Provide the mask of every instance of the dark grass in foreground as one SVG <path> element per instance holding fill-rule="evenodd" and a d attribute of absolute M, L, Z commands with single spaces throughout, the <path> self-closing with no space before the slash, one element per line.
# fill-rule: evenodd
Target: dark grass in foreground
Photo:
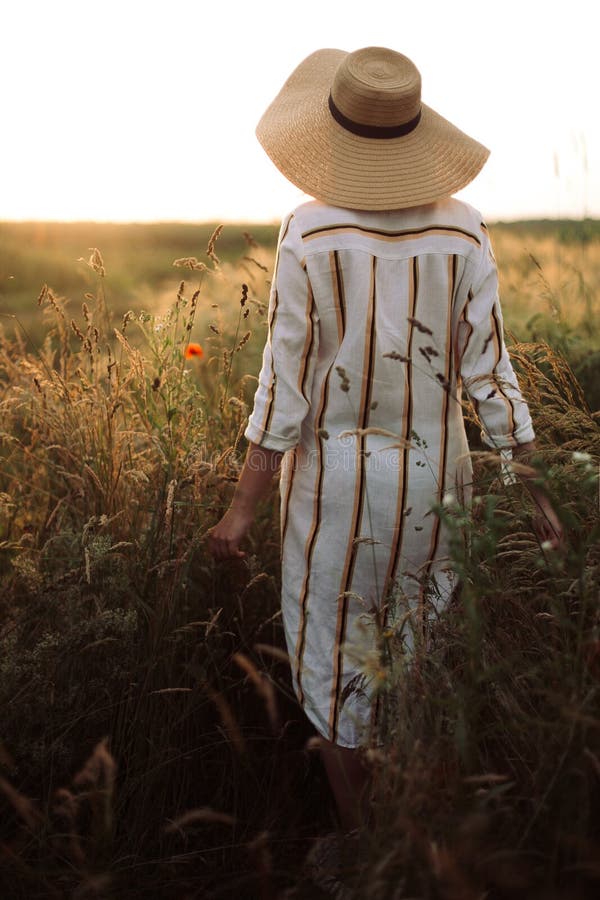
<path fill-rule="evenodd" d="M 101 259 L 92 257 L 98 282 L 94 302 L 72 327 L 61 300 L 46 292 L 41 301 L 54 309 L 55 325 L 38 354 L 7 338 L 0 349 L 1 420 L 0 647 L 0 895 L 15 898 L 230 898 L 318 897 L 303 877 L 302 860 L 314 836 L 332 829 L 331 801 L 317 760 L 307 745 L 311 733 L 292 697 L 278 612 L 278 547 L 275 493 L 264 506 L 251 535 L 248 561 L 215 568 L 201 538 L 226 504 L 243 455 L 241 433 L 254 385 L 244 370 L 262 343 L 265 283 L 224 287 L 237 314 L 222 321 L 203 359 L 185 362 L 184 351 L 203 301 L 204 284 L 183 287 L 166 317 L 112 323 L 104 302 Z M 565 361 L 544 343 L 514 345 L 513 352 L 538 433 L 539 466 L 568 532 L 568 549 L 561 557 L 538 545 L 531 529 L 529 507 L 522 486 L 503 484 L 491 454 L 478 456 L 479 497 L 470 513 L 453 506 L 439 510 L 455 530 L 455 562 L 464 580 L 462 593 L 436 628 L 434 647 L 405 666 L 398 631 L 382 631 L 378 658 L 364 661 L 382 686 L 382 746 L 370 753 L 375 775 L 374 818 L 346 877 L 350 897 L 445 900 L 595 897 L 600 889 L 600 673 L 598 469 L 600 430 Z"/>

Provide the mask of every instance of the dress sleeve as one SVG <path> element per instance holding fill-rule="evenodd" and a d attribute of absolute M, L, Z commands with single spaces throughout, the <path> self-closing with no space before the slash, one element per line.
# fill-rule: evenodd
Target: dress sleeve
<path fill-rule="evenodd" d="M 318 350 L 318 316 L 303 254 L 302 240 L 293 214 L 284 220 L 279 237 L 274 274 L 269 300 L 268 331 L 253 409 L 245 433 L 247 439 L 265 448 L 282 451 L 290 449 L 299 442 L 301 426 L 309 410 L 312 383 Z"/>
<path fill-rule="evenodd" d="M 469 291 L 467 300 L 458 324 L 458 345 L 462 383 L 472 401 L 482 428 L 482 440 L 489 446 L 499 449 L 507 449 L 533 440 L 535 436 L 528 407 L 522 395 L 504 342 L 503 321 L 498 292 L 498 273 L 487 231 L 484 227 L 480 261 Z"/>

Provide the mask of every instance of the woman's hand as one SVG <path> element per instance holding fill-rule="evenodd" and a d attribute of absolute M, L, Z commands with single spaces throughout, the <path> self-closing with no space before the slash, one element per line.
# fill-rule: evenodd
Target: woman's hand
<path fill-rule="evenodd" d="M 243 558 L 246 554 L 239 548 L 254 519 L 257 505 L 268 491 L 279 468 L 282 456 L 281 452 L 261 447 L 250 442 L 245 460 L 230 508 L 221 519 L 208 533 L 208 547 L 214 558 L 219 561 L 234 558 Z"/>
<path fill-rule="evenodd" d="M 533 527 L 538 538 L 542 544 L 550 545 L 548 549 L 558 550 L 562 548 L 564 544 L 564 537 L 562 525 L 555 510 L 546 496 L 539 491 L 530 489 L 536 507 L 536 511 L 533 518 Z"/>
<path fill-rule="evenodd" d="M 244 558 L 247 554 L 239 548 L 252 523 L 254 515 L 241 509 L 230 508 L 221 519 L 208 533 L 208 546 L 211 553 L 216 560 L 223 560 L 231 558 Z"/>
<path fill-rule="evenodd" d="M 533 481 L 537 473 L 532 469 L 526 474 L 526 469 L 518 472 L 529 492 L 535 504 L 535 511 L 532 524 L 539 541 L 549 549 L 555 550 L 564 548 L 564 534 L 561 522 L 547 495 Z M 527 462 L 529 458 L 537 449 L 534 441 L 520 444 L 512 450 L 513 460 Z"/>

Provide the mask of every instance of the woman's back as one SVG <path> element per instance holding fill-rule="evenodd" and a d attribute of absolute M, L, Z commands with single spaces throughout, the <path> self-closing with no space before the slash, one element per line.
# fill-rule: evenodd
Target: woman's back
<path fill-rule="evenodd" d="M 402 403 L 397 403 L 407 389 L 413 394 L 412 427 L 425 441 L 439 433 L 448 392 L 455 398 L 461 361 L 474 329 L 483 334 L 482 359 L 470 360 L 470 375 L 490 374 L 501 364 L 502 334 L 494 264 L 486 228 L 476 209 L 452 199 L 435 204 L 398 211 L 373 213 L 343 209 L 312 202 L 297 208 L 283 223 L 271 303 L 271 343 L 267 345 L 257 408 L 251 422 L 252 440 L 285 450 L 297 443 L 301 421 L 303 437 L 310 442 L 315 419 L 320 419 L 321 427 L 382 427 L 400 433 L 407 420 Z M 513 430 L 519 430 L 518 416 L 500 391 L 494 401 L 480 410 L 494 446 L 511 446 Z M 325 410 L 319 402 L 323 380 L 331 376 L 331 364 L 346 371 L 348 391 L 329 390 Z M 275 337 L 287 359 L 281 372 L 271 354 Z M 365 408 L 368 399 L 378 407 Z M 392 400 L 391 406 L 380 402 L 385 398 Z M 339 386 L 339 371 L 332 384 Z"/>
<path fill-rule="evenodd" d="M 289 451 L 282 477 L 283 610 L 288 642 L 295 646 L 294 667 L 296 686 L 311 719 L 333 740 L 354 745 L 369 702 L 347 686 L 357 676 L 356 664 L 345 660 L 343 646 L 372 646 L 374 618 L 366 612 L 389 601 L 393 587 L 397 602 L 423 611 L 426 603 L 442 609 L 452 589 L 446 537 L 431 507 L 446 495 L 468 491 L 471 473 L 461 405 L 461 372 L 467 376 L 491 443 L 506 446 L 529 437 L 531 425 L 526 407 L 519 408 L 519 397 L 503 346 L 493 259 L 485 226 L 476 210 L 455 200 L 394 212 L 351 211 L 314 202 L 301 206 L 283 221 L 270 305 L 270 327 L 254 409 L 245 435 L 258 445 Z M 346 705 L 357 714 L 344 716 L 346 735 L 338 731 L 343 693 Z"/>

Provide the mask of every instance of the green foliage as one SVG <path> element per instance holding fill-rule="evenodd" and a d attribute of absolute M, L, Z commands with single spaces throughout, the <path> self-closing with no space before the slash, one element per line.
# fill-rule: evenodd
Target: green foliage
<path fill-rule="evenodd" d="M 597 241 L 600 237 L 600 221 L 591 218 L 579 219 L 553 219 L 523 220 L 516 222 L 497 222 L 494 226 L 494 231 L 507 230 L 524 238 L 550 238 L 564 244 L 572 244 L 579 245 Z"/>

